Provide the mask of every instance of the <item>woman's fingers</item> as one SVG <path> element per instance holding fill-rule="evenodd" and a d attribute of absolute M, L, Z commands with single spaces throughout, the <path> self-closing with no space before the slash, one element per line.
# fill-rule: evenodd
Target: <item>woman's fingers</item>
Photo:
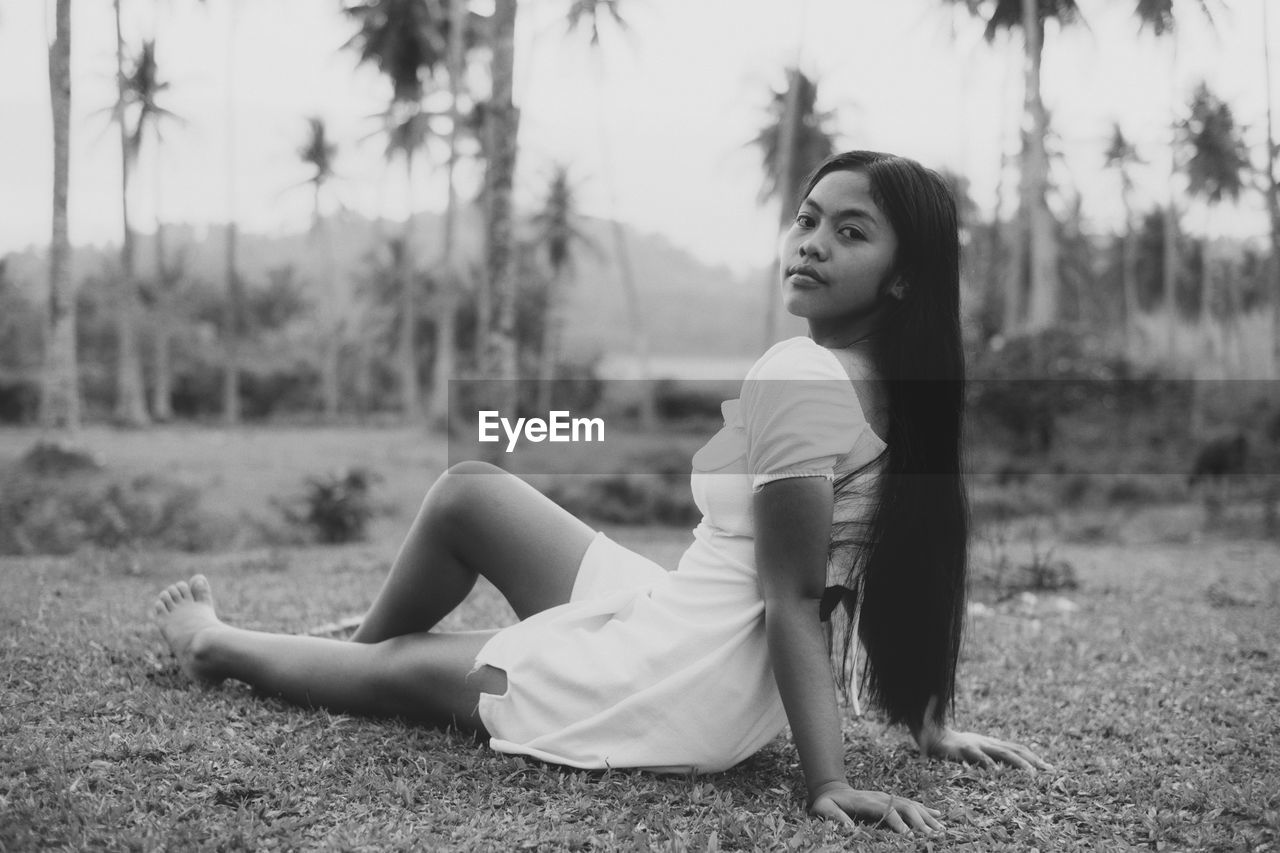
<path fill-rule="evenodd" d="M 1035 769 L 1027 760 L 1008 744 L 993 744 L 989 749 L 990 754 L 997 759 L 1020 769 L 1031 771 Z"/>
<path fill-rule="evenodd" d="M 976 745 L 970 745 L 962 748 L 962 757 L 965 761 L 978 764 L 988 769 L 994 769 L 997 763 L 980 747 Z"/>
<path fill-rule="evenodd" d="M 998 745 L 1002 748 L 1001 759 L 1021 769 L 1031 770 L 1040 769 L 1049 770 L 1053 769 L 1052 765 L 1042 759 L 1031 749 L 1019 743 L 999 741 Z"/>
<path fill-rule="evenodd" d="M 815 806 L 814 811 L 817 815 L 825 819 L 834 821 L 840 824 L 851 828 L 856 825 L 854 820 L 841 808 L 830 800 L 822 800 Z"/>
<path fill-rule="evenodd" d="M 909 834 L 913 831 L 928 834 L 944 830 L 943 826 L 937 818 L 942 813 L 915 801 L 872 791 L 855 791 L 851 789 L 820 796 L 809 809 L 814 815 L 841 823 L 846 826 L 853 826 L 855 818 L 880 825 L 902 834 Z"/>
<path fill-rule="evenodd" d="M 935 810 L 929 809 L 921 804 L 913 801 L 894 800 L 896 808 L 894 812 L 906 830 L 912 830 L 927 834 L 943 830 L 943 825 L 928 813 Z M 895 826 L 890 819 L 890 825 Z"/>
<path fill-rule="evenodd" d="M 900 834 L 909 834 L 910 830 L 899 814 L 897 810 L 891 807 L 886 812 L 882 820 L 892 830 Z"/>
<path fill-rule="evenodd" d="M 1037 769 L 1052 769 L 1052 766 L 1039 757 L 1036 753 L 1024 745 L 972 733 L 958 733 L 952 744 L 953 756 L 967 762 L 979 764 L 988 769 L 994 768 L 997 762 L 1007 764 L 1016 768 L 1033 772 Z"/>

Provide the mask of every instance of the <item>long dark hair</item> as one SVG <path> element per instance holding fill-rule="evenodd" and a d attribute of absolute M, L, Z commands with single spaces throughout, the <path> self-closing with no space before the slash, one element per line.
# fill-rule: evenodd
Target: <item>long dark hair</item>
<path fill-rule="evenodd" d="M 872 512 L 861 521 L 835 525 L 831 557 L 846 570 L 843 603 L 849 617 L 843 643 L 843 659 L 849 660 L 854 626 L 867 654 L 862 686 L 892 722 L 920 726 L 931 698 L 937 698 L 932 717 L 941 726 L 953 704 L 955 676 L 964 623 L 969 515 L 960 462 L 964 393 L 964 362 L 959 313 L 959 244 L 955 200 L 941 176 L 909 159 L 877 152 L 853 151 L 833 156 L 819 165 L 804 185 L 805 198 L 823 176 L 836 171 L 858 171 L 868 176 L 872 198 L 889 219 L 898 240 L 894 272 L 906 286 L 903 298 L 891 307 L 876 334 L 875 360 L 887 391 L 888 419 L 887 451 L 873 464 L 882 466 Z M 837 502 L 857 499 L 856 470 L 835 483 Z M 827 614 L 836 602 L 823 605 Z"/>

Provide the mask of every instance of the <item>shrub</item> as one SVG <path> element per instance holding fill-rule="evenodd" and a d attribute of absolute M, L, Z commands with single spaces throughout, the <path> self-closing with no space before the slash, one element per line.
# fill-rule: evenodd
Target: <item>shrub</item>
<path fill-rule="evenodd" d="M 1061 504 L 1067 507 L 1078 507 L 1084 503 L 1091 490 L 1092 480 L 1087 474 L 1075 474 L 1061 477 L 1058 482 L 1058 493 Z"/>
<path fill-rule="evenodd" d="M 656 524 L 691 525 L 699 521 L 700 513 L 693 501 L 689 486 L 689 456 L 679 448 L 667 448 L 642 453 L 629 460 L 625 470 L 598 476 L 577 476 L 554 479 L 543 490 L 555 502 L 578 517 L 600 522 L 634 525 Z"/>
<path fill-rule="evenodd" d="M 718 422 L 722 417 L 721 404 L 726 398 L 724 390 L 710 383 L 689 382 L 683 383 L 668 379 L 660 379 L 655 381 L 652 391 L 655 413 L 665 422 L 690 420 L 700 422 Z"/>
<path fill-rule="evenodd" d="M 970 384 L 971 417 L 980 431 L 989 424 L 1007 431 L 1021 451 L 1047 452 L 1055 446 L 1059 437 L 1058 420 L 1065 414 L 1094 408 L 1115 409 L 1118 397 L 1131 385 L 1132 368 L 1122 358 L 1107 353 L 1100 342 L 1083 333 L 1055 327 L 1039 333 L 1009 339 L 1002 347 L 984 350 L 973 359 L 969 369 L 975 381 Z"/>
<path fill-rule="evenodd" d="M 20 458 L 19 464 L 23 470 L 41 477 L 63 477 L 100 470 L 102 466 L 94 456 L 86 451 L 65 447 L 55 442 L 39 441 Z"/>
<path fill-rule="evenodd" d="M 326 544 L 337 544 L 363 540 L 366 536 L 368 523 L 375 513 L 375 507 L 370 495 L 371 487 L 377 476 L 364 468 L 357 467 L 345 470 L 307 478 L 303 495 L 292 504 L 276 504 L 289 523 L 307 530 L 316 541 Z"/>
<path fill-rule="evenodd" d="M 19 467 L 0 482 L 0 554 L 67 554 L 89 545 L 108 549 L 147 548 L 198 551 L 214 548 L 225 532 L 201 509 L 198 490 L 157 477 L 143 476 L 128 478 L 90 473 L 39 475 Z"/>
<path fill-rule="evenodd" d="M 0 423 L 13 424 L 24 424 L 33 423 L 37 417 L 39 405 L 39 388 L 36 380 L 23 377 L 0 375 Z"/>
<path fill-rule="evenodd" d="M 1053 548 L 1041 550 L 1036 532 L 1032 531 L 1030 535 L 1031 554 L 1029 560 L 1015 560 L 1010 553 L 1011 528 L 1006 524 L 998 524 L 987 530 L 987 544 L 990 554 L 990 561 L 976 562 L 970 581 L 975 585 L 983 585 L 994 589 L 1001 600 L 1006 600 L 1022 592 L 1047 592 L 1078 589 L 1080 585 L 1075 567 L 1068 560 L 1053 560 Z"/>
<path fill-rule="evenodd" d="M 1128 477 L 1122 477 L 1114 482 L 1107 491 L 1106 500 L 1109 505 L 1132 505 L 1155 502 L 1161 499 L 1160 492 L 1147 481 Z"/>

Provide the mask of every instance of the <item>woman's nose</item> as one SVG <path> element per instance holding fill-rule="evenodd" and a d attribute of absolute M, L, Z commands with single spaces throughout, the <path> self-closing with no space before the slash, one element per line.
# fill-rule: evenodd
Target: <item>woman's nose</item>
<path fill-rule="evenodd" d="M 825 258 L 825 249 L 820 236 L 816 231 L 809 234 L 799 245 L 799 253 L 804 257 L 812 257 L 816 259 L 821 260 Z"/>

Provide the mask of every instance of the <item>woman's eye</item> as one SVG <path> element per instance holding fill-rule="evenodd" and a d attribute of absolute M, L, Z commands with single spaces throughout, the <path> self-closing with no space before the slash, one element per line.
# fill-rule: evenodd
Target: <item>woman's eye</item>
<path fill-rule="evenodd" d="M 795 218 L 795 224 L 801 227 L 811 227 L 813 223 L 812 217 L 806 213 L 798 213 Z"/>
<path fill-rule="evenodd" d="M 865 238 L 865 236 L 861 230 L 853 227 L 845 227 L 840 229 L 840 233 L 850 239 L 860 240 Z"/>

